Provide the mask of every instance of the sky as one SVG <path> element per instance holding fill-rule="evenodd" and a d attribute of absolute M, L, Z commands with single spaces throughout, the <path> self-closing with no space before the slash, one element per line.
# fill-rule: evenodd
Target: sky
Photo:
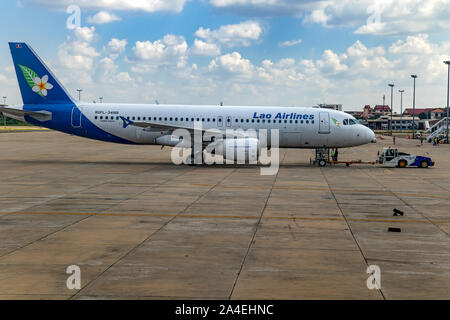
<path fill-rule="evenodd" d="M 412 74 L 417 74 L 416 107 L 442 107 L 446 105 L 447 68 L 442 61 L 450 59 L 450 0 L 154 0 L 6 0 L 0 2 L 1 21 L 0 36 L 0 97 L 7 96 L 7 104 L 20 104 L 21 100 L 7 41 L 23 41 L 30 44 L 74 97 L 78 97 L 77 89 L 82 88 L 82 100 L 91 102 L 103 96 L 103 102 L 154 103 L 215 105 L 222 102 L 226 105 L 293 106 L 309 107 L 322 103 L 342 104 L 345 110 L 361 110 L 364 105 L 382 104 L 384 94 L 389 105 L 391 97 L 389 83 L 394 83 L 394 111 L 400 112 L 400 89 L 405 90 L 403 97 L 403 108 L 412 107 Z"/>

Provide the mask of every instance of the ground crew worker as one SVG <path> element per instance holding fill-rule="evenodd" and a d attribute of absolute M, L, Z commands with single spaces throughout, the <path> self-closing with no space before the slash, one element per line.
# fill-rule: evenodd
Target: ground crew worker
<path fill-rule="evenodd" d="M 338 160 L 338 150 L 337 148 L 332 150 L 332 155 L 331 153 L 333 161 L 337 162 Z"/>

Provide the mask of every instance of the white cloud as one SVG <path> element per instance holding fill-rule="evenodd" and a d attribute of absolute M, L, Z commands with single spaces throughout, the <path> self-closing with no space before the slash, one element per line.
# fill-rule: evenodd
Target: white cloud
<path fill-rule="evenodd" d="M 428 35 L 424 34 L 420 34 L 416 36 L 408 36 L 406 41 L 400 40 L 391 45 L 388 52 L 396 54 L 400 53 L 411 54 L 426 54 L 424 55 L 431 54 L 437 48 L 430 43 L 428 39 Z"/>
<path fill-rule="evenodd" d="M 298 39 L 296 40 L 280 42 L 278 45 L 281 47 L 288 47 L 297 45 L 302 43 L 302 39 Z"/>
<path fill-rule="evenodd" d="M 95 32 L 95 27 L 79 27 L 74 30 L 74 32 L 75 36 L 78 41 L 88 42 L 92 42 L 94 40 Z"/>
<path fill-rule="evenodd" d="M 138 62 L 132 70 L 136 72 L 143 72 L 149 69 L 158 67 L 159 66 L 171 66 L 175 65 L 179 68 L 186 67 L 188 46 L 183 36 L 179 36 L 168 34 L 161 39 L 153 42 L 149 41 L 137 41 L 132 50 L 134 55 L 128 60 Z"/>
<path fill-rule="evenodd" d="M 243 59 L 241 55 L 237 51 L 232 53 L 223 55 L 211 61 L 208 67 L 209 71 L 223 71 L 246 76 L 250 76 L 253 71 L 254 71 L 254 67 L 251 62 L 247 59 Z"/>
<path fill-rule="evenodd" d="M 198 39 L 194 39 L 194 45 L 190 48 L 190 53 L 194 55 L 209 56 L 215 56 L 220 55 L 220 50 L 219 46 L 213 43 L 208 43 Z"/>
<path fill-rule="evenodd" d="M 121 20 L 121 18 L 114 14 L 106 11 L 101 11 L 99 12 L 93 16 L 88 17 L 87 20 L 88 23 L 97 24 L 103 24 L 110 23 L 112 22 Z"/>
<path fill-rule="evenodd" d="M 69 37 L 58 49 L 58 61 L 61 66 L 68 69 L 89 70 L 93 68 L 93 59 L 100 55 L 95 48 L 91 46 L 91 42 L 94 40 L 95 32 L 95 27 L 80 27 L 74 30 L 73 37 Z"/>
<path fill-rule="evenodd" d="M 225 25 L 216 30 L 205 29 L 201 26 L 195 33 L 196 36 L 203 39 L 207 42 L 212 43 L 217 42 L 231 47 L 236 45 L 249 46 L 252 41 L 258 40 L 261 35 L 263 31 L 262 27 L 258 22 L 254 21 L 246 21 L 238 24 Z"/>
<path fill-rule="evenodd" d="M 109 41 L 107 46 L 105 50 L 110 57 L 114 59 L 118 57 L 119 55 L 125 51 L 127 44 L 127 40 L 125 39 L 120 39 L 114 38 Z"/>
<path fill-rule="evenodd" d="M 450 29 L 450 21 L 448 17 L 450 13 L 450 0 L 341 0 L 337 1 L 313 0 L 296 1 L 286 0 L 210 0 L 210 4 L 218 10 L 231 10 L 243 15 L 256 15 L 260 14 L 270 16 L 282 15 L 298 17 L 302 17 L 303 23 L 316 23 L 328 27 L 353 27 L 356 34 L 366 34 L 389 35 L 440 32 Z"/>
<path fill-rule="evenodd" d="M 130 11 L 143 11 L 147 12 L 166 11 L 177 13 L 181 12 L 187 0 L 77 0 L 76 4 L 83 8 L 94 9 L 100 9 Z M 65 8 L 69 5 L 74 4 L 74 0 L 27 0 L 30 2 L 42 5 L 59 8 Z"/>
<path fill-rule="evenodd" d="M 345 60 L 346 56 L 341 57 L 337 55 L 337 54 L 330 50 L 325 50 L 323 54 L 322 60 L 317 61 L 317 65 L 323 73 L 328 74 L 336 74 L 340 72 L 348 70 L 348 66 L 343 63 L 342 64 L 342 60 Z"/>

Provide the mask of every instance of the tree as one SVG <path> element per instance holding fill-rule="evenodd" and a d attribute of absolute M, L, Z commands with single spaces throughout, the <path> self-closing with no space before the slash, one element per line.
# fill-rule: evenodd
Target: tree
<path fill-rule="evenodd" d="M 420 113 L 418 117 L 420 118 L 418 119 L 425 120 L 423 119 L 428 119 L 428 117 L 426 113 L 425 112 L 421 112 L 423 113 Z"/>

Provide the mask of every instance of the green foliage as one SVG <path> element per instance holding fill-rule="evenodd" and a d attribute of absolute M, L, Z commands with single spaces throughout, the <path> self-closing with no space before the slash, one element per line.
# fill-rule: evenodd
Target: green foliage
<path fill-rule="evenodd" d="M 21 65 L 18 65 L 22 72 L 24 76 L 26 81 L 30 87 L 31 88 L 33 88 L 35 85 L 34 79 L 39 77 L 38 76 L 32 69 Z M 45 98 L 40 91 L 36 92 L 43 98 L 45 99 Z"/>
<path fill-rule="evenodd" d="M 19 121 L 20 120 L 13 119 L 6 117 L 6 125 L 9 126 L 31 126 L 30 124 Z M 3 126 L 4 124 L 4 118 L 1 114 L 0 116 L 0 126 Z"/>
<path fill-rule="evenodd" d="M 425 112 L 421 112 L 423 113 L 420 113 L 418 117 L 420 118 L 418 119 L 425 120 L 423 119 L 428 119 L 428 117 L 426 113 Z"/>

